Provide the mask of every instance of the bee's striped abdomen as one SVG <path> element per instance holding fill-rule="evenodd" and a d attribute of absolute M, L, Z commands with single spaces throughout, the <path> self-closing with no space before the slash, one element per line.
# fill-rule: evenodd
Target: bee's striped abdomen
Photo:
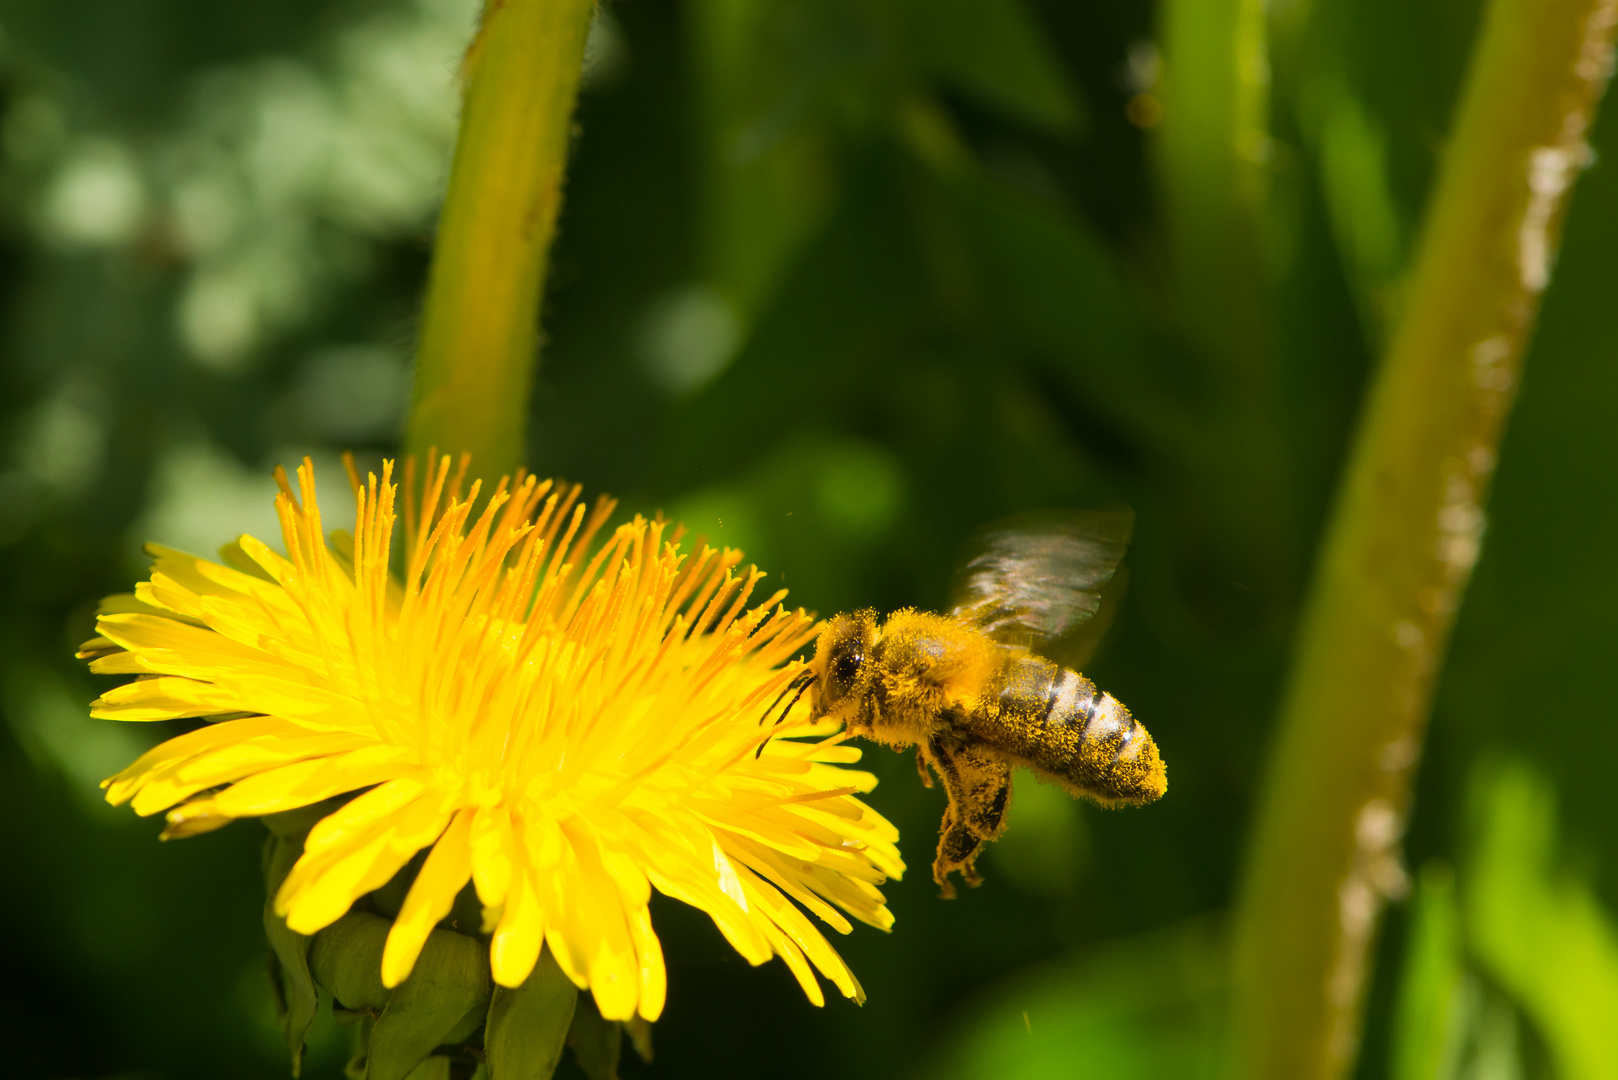
<path fill-rule="evenodd" d="M 976 719 L 977 734 L 996 749 L 1013 755 L 1091 799 L 1107 804 L 1148 802 L 1160 796 L 1167 785 L 1164 768 L 1152 738 L 1120 701 L 1101 691 L 1085 676 L 1035 656 L 1018 652 L 1007 658 L 998 689 Z"/>

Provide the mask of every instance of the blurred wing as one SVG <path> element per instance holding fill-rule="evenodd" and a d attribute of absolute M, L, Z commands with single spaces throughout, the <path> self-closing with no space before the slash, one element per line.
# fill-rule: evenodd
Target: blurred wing
<path fill-rule="evenodd" d="M 1034 647 L 1062 665 L 1077 668 L 1089 660 L 1115 613 L 1127 576 L 1120 567 L 1133 527 L 1133 511 L 1125 506 L 1113 506 L 1091 511 L 1040 515 L 991 526 L 974 537 L 955 583 L 951 613 L 1003 642 Z"/>

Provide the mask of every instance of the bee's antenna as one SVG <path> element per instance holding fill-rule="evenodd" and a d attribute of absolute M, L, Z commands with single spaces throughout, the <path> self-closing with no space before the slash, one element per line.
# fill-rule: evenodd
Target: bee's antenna
<path fill-rule="evenodd" d="M 784 689 L 766 710 L 758 723 L 762 727 L 764 723 L 775 710 L 776 706 L 790 693 L 796 689 L 797 694 L 782 715 L 782 720 L 812 682 L 814 678 L 812 669 L 806 667 L 788 683 Z"/>
<path fill-rule="evenodd" d="M 792 709 L 807 690 L 812 683 L 812 677 L 803 681 L 790 701 L 776 719 L 775 724 L 778 725 L 783 722 Z"/>

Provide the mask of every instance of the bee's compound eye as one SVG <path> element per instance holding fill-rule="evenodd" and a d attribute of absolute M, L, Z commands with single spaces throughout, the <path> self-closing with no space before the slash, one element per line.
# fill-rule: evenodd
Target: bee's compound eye
<path fill-rule="evenodd" d="M 824 714 L 834 714 L 845 708 L 856 689 L 867 653 L 875 642 L 872 614 L 862 612 L 852 616 L 842 615 L 832 621 L 822 642 L 823 653 L 817 653 L 817 664 L 824 664 L 817 689 L 816 707 Z"/>

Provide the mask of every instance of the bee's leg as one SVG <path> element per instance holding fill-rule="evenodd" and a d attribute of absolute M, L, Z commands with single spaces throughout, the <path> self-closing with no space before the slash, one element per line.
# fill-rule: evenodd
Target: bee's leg
<path fill-rule="evenodd" d="M 925 787 L 930 788 L 934 786 L 934 781 L 931 769 L 929 767 L 929 759 L 926 744 L 918 744 L 916 751 L 916 765 L 921 781 Z"/>
<path fill-rule="evenodd" d="M 974 863 L 977 854 L 985 842 L 973 834 L 958 821 L 953 806 L 946 811 L 942 826 L 939 844 L 933 867 L 933 875 L 942 899 L 955 899 L 956 890 L 949 876 L 954 870 L 961 870 L 967 883 L 974 887 L 981 883 L 981 876 L 976 873 Z"/>
<path fill-rule="evenodd" d="M 975 869 L 975 860 L 984 845 L 997 837 L 1003 831 L 1010 794 L 1011 770 L 1007 763 L 966 746 L 947 747 L 936 738 L 928 745 L 929 757 L 943 782 L 950 803 L 942 825 L 939 845 L 933 868 L 934 878 L 945 898 L 954 897 L 954 890 L 948 876 L 958 870 L 968 885 L 976 886 L 983 880 Z"/>

